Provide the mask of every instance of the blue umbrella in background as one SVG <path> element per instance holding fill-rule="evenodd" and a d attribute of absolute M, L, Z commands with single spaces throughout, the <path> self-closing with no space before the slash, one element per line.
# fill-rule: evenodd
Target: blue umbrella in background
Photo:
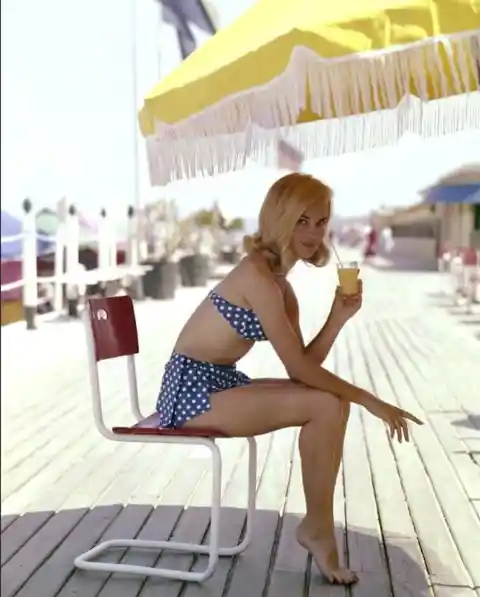
<path fill-rule="evenodd" d="M 431 203 L 465 204 L 476 205 L 480 205 L 480 164 L 471 164 L 463 167 L 437 180 L 435 184 L 422 191 L 424 202 Z"/>
<path fill-rule="evenodd" d="M 480 183 L 470 183 L 468 184 L 458 184 L 454 185 L 450 184 L 431 187 L 426 194 L 425 201 L 429 203 L 472 204 L 480 204 Z"/>
<path fill-rule="evenodd" d="M 23 226 L 22 221 L 5 211 L 1 211 L 1 260 L 21 260 L 23 253 Z M 49 240 L 43 236 L 37 238 L 37 255 L 39 256 L 51 253 L 55 251 L 55 239 Z"/>

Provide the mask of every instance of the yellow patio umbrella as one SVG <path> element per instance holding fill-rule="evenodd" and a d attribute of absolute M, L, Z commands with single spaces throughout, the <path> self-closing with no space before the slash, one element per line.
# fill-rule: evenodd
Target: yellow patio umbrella
<path fill-rule="evenodd" d="M 273 129 L 324 119 L 336 120 L 322 127 L 298 127 L 310 141 L 315 130 L 324 136 L 323 142 L 306 142 L 307 157 L 369 147 L 388 142 L 388 137 L 399 133 L 399 113 L 393 111 L 405 97 L 414 96 L 421 100 L 415 106 L 417 121 L 424 121 L 426 116 L 421 108 L 422 102 L 469 93 L 459 102 L 449 102 L 444 115 L 441 101 L 434 103 L 427 128 L 430 134 L 442 133 L 444 126 L 451 129 L 452 114 L 466 111 L 471 100 L 475 107 L 465 125 L 480 127 L 478 96 L 480 53 L 480 0 L 339 0 L 329 3 L 316 0 L 259 0 L 244 15 L 210 39 L 153 89 L 146 97 L 139 117 L 142 133 L 146 137 L 152 181 L 158 183 L 199 172 L 231 170 L 243 165 L 246 154 L 262 150 L 273 138 Z M 375 111 L 382 114 L 370 121 L 361 115 Z M 374 134 L 364 134 L 367 122 L 373 127 Z M 412 120 L 409 104 L 402 116 Z M 189 145 L 194 138 L 197 146 Z M 387 127 L 391 132 L 380 133 Z"/>

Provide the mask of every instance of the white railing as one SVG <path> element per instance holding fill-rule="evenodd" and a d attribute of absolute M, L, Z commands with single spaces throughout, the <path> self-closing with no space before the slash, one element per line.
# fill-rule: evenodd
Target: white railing
<path fill-rule="evenodd" d="M 128 255 L 128 265 L 117 265 L 117 244 L 111 223 L 107 219 L 103 209 L 97 237 L 98 255 L 98 268 L 89 271 L 78 262 L 80 240 L 79 235 L 80 231 L 78 217 L 75 209 L 70 209 L 64 220 L 59 223 L 56 233 L 53 237 L 36 232 L 35 214 L 31 208 L 25 210 L 22 233 L 1 238 L 1 244 L 22 241 L 22 278 L 1 285 L 2 300 L 4 293 L 22 288 L 24 310 L 32 318 L 39 302 L 38 285 L 54 285 L 53 310 L 60 313 L 64 307 L 64 288 L 68 300 L 74 302 L 84 295 L 87 285 L 102 284 L 127 277 L 137 278 L 143 275 L 147 269 L 140 266 L 138 262 L 136 219 L 133 210 L 129 210 Z M 37 266 L 37 246 L 38 239 L 55 245 L 54 268 L 54 276 L 38 276 Z M 35 325 L 27 320 L 27 327 L 31 328 Z"/>

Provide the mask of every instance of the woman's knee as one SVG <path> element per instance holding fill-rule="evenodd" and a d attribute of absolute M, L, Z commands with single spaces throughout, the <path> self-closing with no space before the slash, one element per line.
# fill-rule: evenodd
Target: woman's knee
<path fill-rule="evenodd" d="M 317 395 L 312 403 L 312 417 L 320 421 L 327 422 L 330 424 L 336 424 L 334 423 L 345 424 L 348 420 L 350 409 L 350 403 L 330 393 L 324 392 L 317 392 Z"/>

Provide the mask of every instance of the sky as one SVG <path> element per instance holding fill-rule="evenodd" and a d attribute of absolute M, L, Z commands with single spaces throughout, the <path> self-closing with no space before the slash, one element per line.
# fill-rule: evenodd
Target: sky
<path fill-rule="evenodd" d="M 29 195 L 37 208 L 54 204 L 64 194 L 88 215 L 96 215 L 102 207 L 117 218 L 123 218 L 135 195 L 134 169 L 136 114 L 145 93 L 163 76 L 179 65 L 180 57 L 173 28 L 159 22 L 157 5 L 150 0 L 1 0 L 1 68 L 2 102 L 1 152 L 2 170 L 1 182 L 2 208 L 18 214 L 23 197 Z M 393 149 L 319 160 L 305 164 L 305 169 L 327 180 L 336 189 L 336 210 L 343 214 L 362 213 L 375 205 L 411 203 L 415 200 L 416 190 L 450 168 L 479 157 L 480 131 L 432 142 L 409 138 Z M 166 189 L 150 189 L 143 145 L 140 139 L 140 202 L 145 203 L 165 194 L 177 198 L 182 213 L 217 199 L 229 214 L 254 218 L 266 189 L 281 172 L 250 164 L 245 171 L 224 175 L 216 179 L 175 183 Z M 252 4 L 254 0 L 209 0 L 215 7 L 221 27 L 228 24 Z M 134 24 L 137 44 L 132 52 Z M 199 44 L 207 38 L 197 31 Z"/>
<path fill-rule="evenodd" d="M 54 203 L 64 194 L 86 211 L 96 213 L 104 206 L 111 211 L 126 211 L 134 196 L 134 132 L 137 128 L 136 111 L 141 106 L 142 98 L 157 81 L 160 72 L 164 76 L 181 61 L 173 27 L 159 24 L 157 4 L 151 0 L 1 0 L 1 56 L 2 110 L 1 145 L 2 170 L 1 185 L 3 207 L 17 212 L 24 196 L 29 195 L 36 206 Z M 215 6 L 221 26 L 233 20 L 250 4 L 251 0 L 210 0 Z M 144 201 L 150 197 L 145 154 L 141 158 L 141 194 Z M 134 99 L 132 36 L 134 6 L 136 21 L 136 49 L 137 93 Z M 206 38 L 198 31 L 199 43 Z"/>

